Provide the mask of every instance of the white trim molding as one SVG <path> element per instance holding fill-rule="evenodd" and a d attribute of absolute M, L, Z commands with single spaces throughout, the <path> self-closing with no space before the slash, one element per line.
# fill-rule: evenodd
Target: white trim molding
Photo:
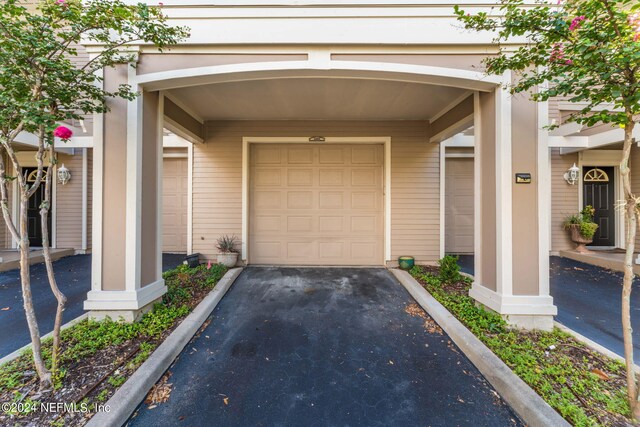
<path fill-rule="evenodd" d="M 248 242 L 249 220 L 249 155 L 251 144 L 308 144 L 312 145 L 320 143 L 308 141 L 310 136 L 302 137 L 242 137 L 242 210 L 241 259 L 247 264 L 249 260 L 249 247 Z M 326 137 L 324 142 L 319 144 L 383 144 L 384 148 L 384 239 L 384 263 L 391 261 L 391 137 Z"/>
<path fill-rule="evenodd" d="M 323 62 L 323 67 L 319 70 L 316 62 L 307 60 L 303 61 L 289 61 L 249 63 L 190 68 L 137 75 L 135 82 L 148 90 L 164 90 L 215 83 L 223 83 L 280 78 L 328 78 L 373 79 L 437 85 L 489 92 L 502 82 L 501 78 L 474 71 L 441 67 L 376 62 L 331 60 Z"/>

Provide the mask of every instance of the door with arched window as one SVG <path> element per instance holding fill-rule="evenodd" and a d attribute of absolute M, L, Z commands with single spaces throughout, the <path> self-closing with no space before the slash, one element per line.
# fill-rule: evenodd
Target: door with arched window
<path fill-rule="evenodd" d="M 42 224 L 40 213 L 40 208 L 45 196 L 45 185 L 43 181 L 36 192 L 31 197 L 28 202 L 27 219 L 29 241 L 30 247 L 41 247 L 43 243 Z M 23 173 L 26 177 L 27 182 L 31 184 L 36 180 L 37 174 L 37 168 L 23 168 Z M 48 218 L 49 241 L 51 245 L 52 217 L 52 212 L 50 211 Z M 46 173 L 47 168 L 44 168 L 43 174 Z"/>
<path fill-rule="evenodd" d="M 595 209 L 594 222 L 598 223 L 598 227 L 591 246 L 615 246 L 615 232 L 616 228 L 615 223 L 616 219 L 615 212 L 615 196 L 614 167 L 595 167 L 591 166 L 583 168 L 583 206 L 592 205 Z"/>

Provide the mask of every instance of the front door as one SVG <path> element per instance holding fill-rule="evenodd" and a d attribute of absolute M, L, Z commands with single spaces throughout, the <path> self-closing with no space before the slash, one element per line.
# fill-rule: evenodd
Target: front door
<path fill-rule="evenodd" d="M 41 225 L 40 207 L 45 197 L 45 184 L 43 180 L 37 191 L 29 198 L 27 213 L 27 220 L 29 241 L 30 247 L 41 247 L 43 244 L 43 237 Z M 24 168 L 23 172 L 27 178 L 27 182 L 31 184 L 34 182 L 37 174 L 37 168 Z M 51 220 L 52 214 L 50 209 L 48 220 L 49 241 L 51 244 Z M 46 173 L 46 167 L 42 174 Z"/>
<path fill-rule="evenodd" d="M 594 221 L 599 226 L 593 239 L 592 246 L 615 246 L 615 194 L 614 171 L 614 167 L 585 167 L 583 170 L 583 196 L 584 206 L 591 205 L 595 210 Z"/>

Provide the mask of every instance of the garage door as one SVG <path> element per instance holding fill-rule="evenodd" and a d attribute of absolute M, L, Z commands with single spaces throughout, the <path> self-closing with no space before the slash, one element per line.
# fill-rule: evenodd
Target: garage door
<path fill-rule="evenodd" d="M 186 253 L 187 249 L 187 218 L 188 210 L 187 206 L 188 188 L 188 172 L 187 174 L 188 163 L 186 158 L 165 158 L 163 164 L 163 213 L 162 217 L 163 223 L 163 252 Z"/>
<path fill-rule="evenodd" d="M 474 166 L 472 158 L 450 158 L 446 160 L 445 199 L 445 252 L 450 253 L 462 254 L 474 252 Z"/>
<path fill-rule="evenodd" d="M 382 265 L 384 240 L 383 199 L 383 150 L 381 145 L 303 145 L 281 144 L 253 144 L 250 153 L 249 248 L 249 262 L 255 264 L 294 265 Z"/>

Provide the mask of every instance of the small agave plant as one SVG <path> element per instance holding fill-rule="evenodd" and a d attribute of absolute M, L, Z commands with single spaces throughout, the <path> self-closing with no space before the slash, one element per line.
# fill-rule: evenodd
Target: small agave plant
<path fill-rule="evenodd" d="M 220 253 L 217 256 L 218 263 L 222 264 L 228 267 L 233 267 L 236 265 L 238 257 L 238 251 L 237 247 L 240 242 L 239 241 L 236 236 L 223 235 L 217 239 L 216 247 Z"/>
<path fill-rule="evenodd" d="M 220 253 L 226 254 L 227 253 L 239 253 L 236 247 L 239 242 L 236 236 L 223 235 L 217 239 L 216 247 Z"/>

